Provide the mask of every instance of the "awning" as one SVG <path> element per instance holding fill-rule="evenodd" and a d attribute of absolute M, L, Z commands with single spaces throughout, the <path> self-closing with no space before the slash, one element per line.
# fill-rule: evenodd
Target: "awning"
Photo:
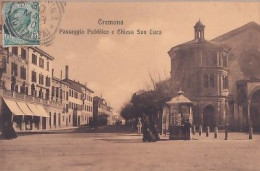
<path fill-rule="evenodd" d="M 50 117 L 48 113 L 44 108 L 42 105 L 36 105 L 37 109 L 40 111 L 44 118 L 45 117 Z"/>
<path fill-rule="evenodd" d="M 17 104 L 23 112 L 25 116 L 26 115 L 33 116 L 35 115 L 29 108 L 25 102 L 16 102 Z"/>
<path fill-rule="evenodd" d="M 10 110 L 14 115 L 24 115 L 23 111 L 20 109 L 16 102 L 8 99 L 4 98 L 4 100 L 6 104 Z"/>
<path fill-rule="evenodd" d="M 27 103 L 28 106 L 33 113 L 35 117 L 36 116 L 45 117 L 38 109 L 36 106 L 36 105 L 29 103 Z"/>

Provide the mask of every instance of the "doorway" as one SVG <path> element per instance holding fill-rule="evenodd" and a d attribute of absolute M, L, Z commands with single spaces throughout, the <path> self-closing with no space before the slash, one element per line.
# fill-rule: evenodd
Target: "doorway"
<path fill-rule="evenodd" d="M 250 115 L 251 115 L 250 117 L 253 129 L 254 130 L 256 131 L 260 131 L 260 90 L 258 90 L 254 92 L 252 96 L 250 108 Z"/>
<path fill-rule="evenodd" d="M 215 124 L 215 118 L 214 120 L 215 116 L 214 118 L 215 114 L 215 108 L 213 106 L 209 105 L 208 106 L 204 108 L 203 113 L 203 126 L 204 130 L 208 125 L 212 130 L 214 128 Z"/>

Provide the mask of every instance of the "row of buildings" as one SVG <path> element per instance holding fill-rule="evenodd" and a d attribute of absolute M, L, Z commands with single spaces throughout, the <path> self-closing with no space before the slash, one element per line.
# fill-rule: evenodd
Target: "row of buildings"
<path fill-rule="evenodd" d="M 10 47 L 6 48 L 0 45 L 0 120 L 1 128 L 6 124 L 11 122 L 16 130 L 40 130 L 58 128 L 69 126 L 76 126 L 88 124 L 100 115 L 105 116 L 109 125 L 112 123 L 113 108 L 108 104 L 104 98 L 94 95 L 94 91 L 87 87 L 87 85 L 71 79 L 69 76 L 69 66 L 65 66 L 65 77 L 63 77 L 61 70 L 60 78 L 54 76 L 54 72 L 53 65 L 54 57 L 37 47 Z"/>
<path fill-rule="evenodd" d="M 199 125 L 208 126 L 212 128 L 229 124 L 231 129 L 238 130 L 247 128 L 251 126 L 256 130 L 260 130 L 260 42 L 260 25 L 254 22 L 251 22 L 229 32 L 219 36 L 211 40 L 206 40 L 205 35 L 205 26 L 199 20 L 194 27 L 194 39 L 188 42 L 172 47 L 168 53 L 171 59 L 171 80 L 180 83 L 181 88 L 185 94 L 194 104 L 193 108 L 194 124 Z"/>

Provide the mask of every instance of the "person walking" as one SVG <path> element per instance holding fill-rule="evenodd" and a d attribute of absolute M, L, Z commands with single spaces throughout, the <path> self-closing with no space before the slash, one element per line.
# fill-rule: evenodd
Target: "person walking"
<path fill-rule="evenodd" d="M 143 142 L 147 142 L 145 141 L 151 142 L 151 138 L 149 132 L 149 117 L 147 115 L 143 114 L 143 119 L 144 117 L 143 122 L 143 128 L 142 126 L 143 130 Z"/>

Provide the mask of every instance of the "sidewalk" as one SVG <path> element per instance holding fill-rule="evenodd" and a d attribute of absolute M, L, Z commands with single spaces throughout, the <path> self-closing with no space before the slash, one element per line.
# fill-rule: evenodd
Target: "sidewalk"
<path fill-rule="evenodd" d="M 78 127 L 69 126 L 71 127 L 66 126 L 68 127 L 55 128 L 43 130 L 33 130 L 17 131 L 15 132 L 19 135 L 20 134 L 40 134 L 55 133 L 65 133 L 72 132 L 74 130 L 78 129 Z"/>

